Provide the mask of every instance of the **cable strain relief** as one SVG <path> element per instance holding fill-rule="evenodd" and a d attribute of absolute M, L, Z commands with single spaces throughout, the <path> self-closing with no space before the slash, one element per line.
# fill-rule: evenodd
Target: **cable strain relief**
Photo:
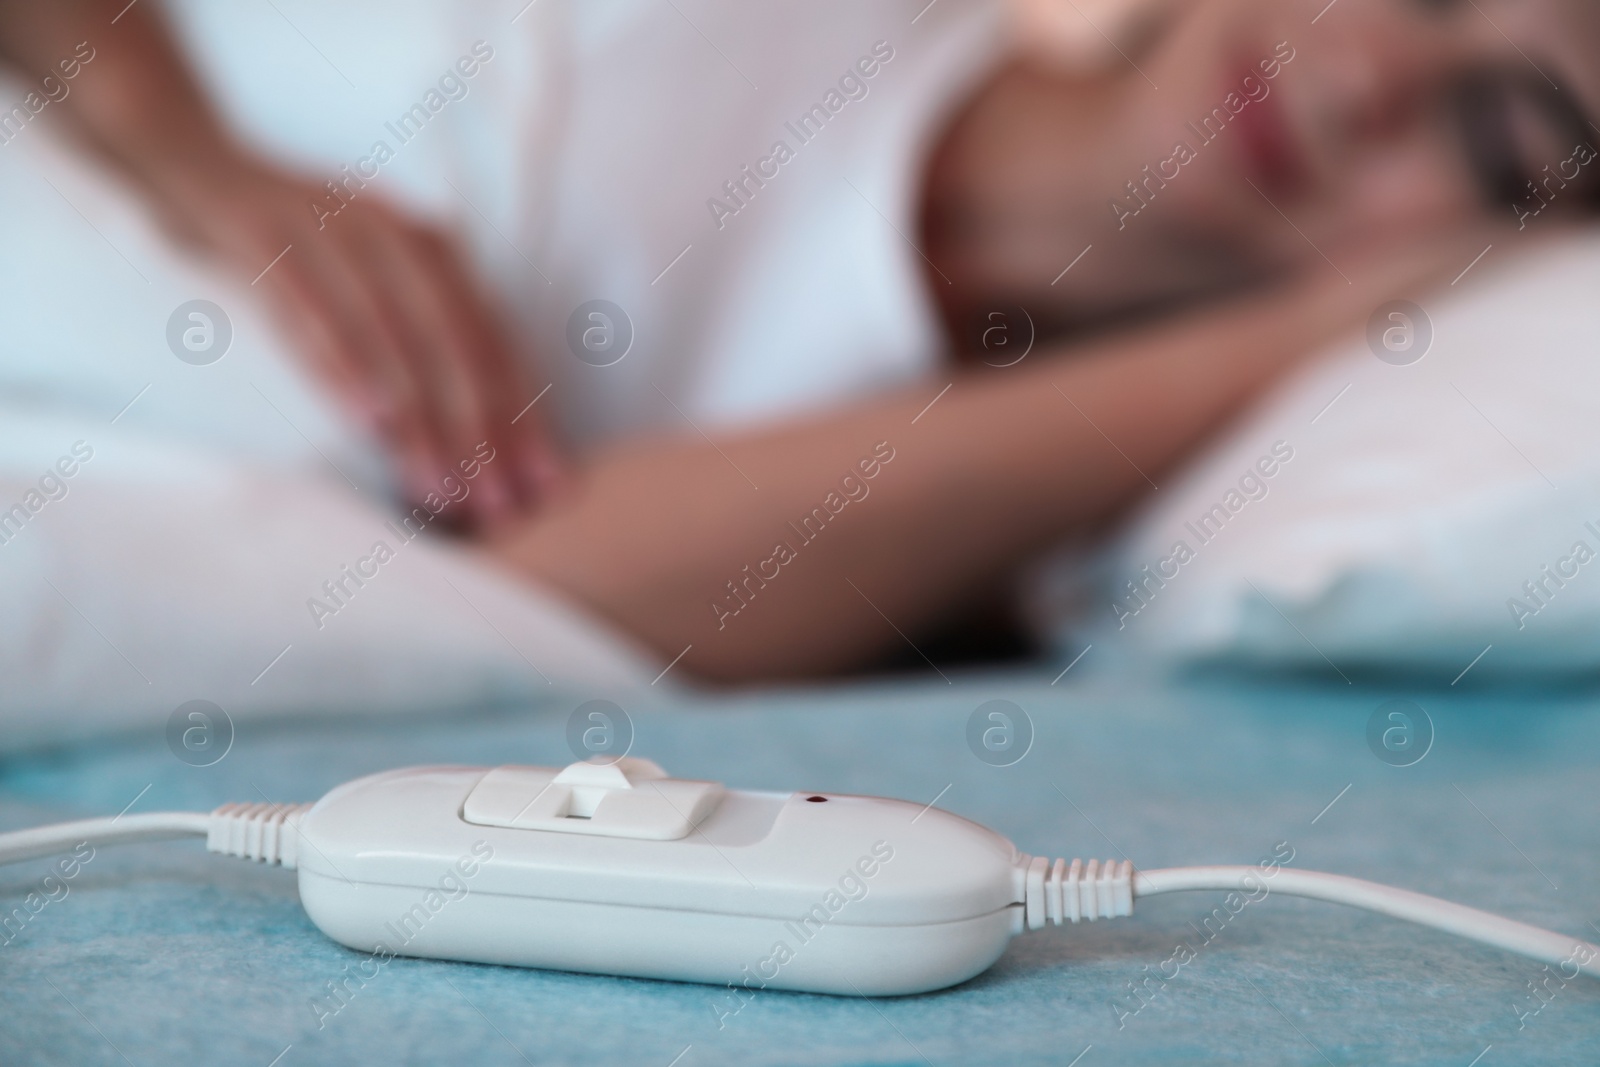
<path fill-rule="evenodd" d="M 298 824 L 312 804 L 286 805 L 263 803 L 228 803 L 211 812 L 206 841 L 208 851 L 294 869 L 297 865 L 299 842 Z"/>
<path fill-rule="evenodd" d="M 1021 855 L 1017 864 L 1021 881 L 1026 929 L 1040 929 L 1048 923 L 1059 924 L 1131 916 L 1133 908 L 1133 864 L 1129 861 L 1067 860 Z"/>

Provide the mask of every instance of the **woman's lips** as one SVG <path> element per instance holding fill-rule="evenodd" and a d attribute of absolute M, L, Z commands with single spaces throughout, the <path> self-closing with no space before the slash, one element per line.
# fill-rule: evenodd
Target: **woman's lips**
<path fill-rule="evenodd" d="M 1252 82 L 1268 87 L 1270 91 L 1261 99 L 1251 99 L 1232 124 L 1238 132 L 1240 151 L 1248 177 L 1269 194 L 1290 195 L 1301 189 L 1310 179 L 1309 167 L 1296 142 L 1279 99 L 1278 90 L 1253 71 L 1249 75 Z"/>

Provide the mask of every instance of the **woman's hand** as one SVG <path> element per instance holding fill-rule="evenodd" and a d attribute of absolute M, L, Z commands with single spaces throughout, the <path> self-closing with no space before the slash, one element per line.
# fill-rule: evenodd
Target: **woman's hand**
<path fill-rule="evenodd" d="M 261 291 L 314 375 L 330 387 L 345 409 L 374 430 L 394 451 L 408 495 L 418 503 L 486 443 L 494 450 L 467 502 L 469 524 L 482 528 L 496 525 L 546 498 L 559 474 L 556 456 L 531 404 L 535 397 L 498 320 L 449 237 L 392 206 L 372 187 L 347 191 L 342 209 L 324 187 L 250 159 L 162 176 L 154 198 L 172 230 L 222 261 Z"/>
<path fill-rule="evenodd" d="M 481 445 L 493 448 L 493 461 L 483 465 L 463 519 L 480 527 L 491 526 L 544 499 L 558 477 L 559 465 L 531 404 L 534 397 L 498 321 L 451 242 L 440 232 L 393 207 L 372 186 L 348 191 L 346 206 L 329 216 L 329 192 L 316 181 L 286 172 L 250 153 L 233 138 L 202 92 L 156 9 L 115 0 L 0 0 L 0 58 L 34 79 L 54 72 L 61 57 L 90 54 L 59 109 L 86 145 L 118 170 L 175 231 L 260 291 L 295 341 L 297 353 L 351 413 L 376 430 L 395 452 L 409 496 L 419 502 L 466 460 L 482 461 Z"/>

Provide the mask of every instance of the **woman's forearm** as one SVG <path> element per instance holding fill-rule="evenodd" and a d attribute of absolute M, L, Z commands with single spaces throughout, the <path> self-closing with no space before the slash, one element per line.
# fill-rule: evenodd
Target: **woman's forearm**
<path fill-rule="evenodd" d="M 929 409 L 944 380 L 819 418 L 704 442 L 697 437 L 626 444 L 593 459 L 568 499 L 492 548 L 511 567 L 574 596 L 671 659 L 692 643 L 683 665 L 705 676 L 729 679 L 817 673 L 867 663 L 1002 581 L 1017 564 L 1075 530 L 1103 522 L 1124 507 L 1288 365 L 1335 334 L 1370 297 L 1337 284 L 1257 299 L 1052 359 L 1041 354 L 1014 369 L 963 376 Z"/>
<path fill-rule="evenodd" d="M 167 200 L 181 199 L 185 186 L 222 177 L 235 166 L 239 150 L 203 94 L 158 12 L 150 3 L 129 3 L 125 0 L 0 0 L 0 57 L 36 83 L 49 76 L 66 89 L 58 106 L 81 140 L 130 179 Z M 62 63 L 76 61 L 72 78 L 64 78 Z"/>

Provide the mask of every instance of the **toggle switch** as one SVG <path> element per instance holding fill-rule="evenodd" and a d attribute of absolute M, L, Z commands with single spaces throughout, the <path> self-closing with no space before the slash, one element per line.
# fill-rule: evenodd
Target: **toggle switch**
<path fill-rule="evenodd" d="M 624 757 L 613 762 L 578 762 L 561 769 L 508 765 L 489 770 L 464 801 L 462 816 L 466 822 L 481 825 L 652 840 L 673 840 L 685 837 L 718 806 L 726 790 L 719 782 L 670 779 L 659 765 L 644 758 Z"/>

